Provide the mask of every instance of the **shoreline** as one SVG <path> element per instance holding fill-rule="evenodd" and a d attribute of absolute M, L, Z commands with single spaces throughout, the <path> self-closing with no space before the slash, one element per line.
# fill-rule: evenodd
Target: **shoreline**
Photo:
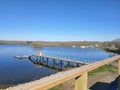
<path fill-rule="evenodd" d="M 19 84 L 13 84 L 9 85 L 11 84 L 7 84 L 5 85 L 0 85 L 0 90 L 2 90 L 6 89 L 10 87 L 13 87 Z"/>
<path fill-rule="evenodd" d="M 47 46 L 56 47 L 54 46 L 58 47 L 56 46 L 70 47 L 74 47 L 72 48 L 77 47 L 85 48 L 89 47 L 94 48 L 98 48 L 106 51 L 109 52 L 120 54 L 120 42 L 105 42 L 91 41 L 73 41 L 59 42 L 55 41 L 57 42 L 53 42 L 39 41 L 6 41 L 0 40 L 0 44 L 23 44 L 28 45 L 34 48 L 44 47 Z M 96 44 L 97 46 L 98 47 L 95 46 Z"/>

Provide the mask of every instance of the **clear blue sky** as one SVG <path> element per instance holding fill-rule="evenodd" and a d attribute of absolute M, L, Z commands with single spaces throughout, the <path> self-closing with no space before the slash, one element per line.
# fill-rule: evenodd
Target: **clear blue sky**
<path fill-rule="evenodd" d="M 56 41 L 64 41 L 93 40 L 99 41 L 112 40 L 116 38 L 120 38 L 120 0 L 0 0 L 0 40 L 35 40 Z"/>

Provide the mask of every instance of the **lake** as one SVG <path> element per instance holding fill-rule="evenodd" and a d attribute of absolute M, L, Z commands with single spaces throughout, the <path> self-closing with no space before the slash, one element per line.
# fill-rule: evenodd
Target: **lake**
<path fill-rule="evenodd" d="M 15 60 L 14 55 L 30 55 L 34 54 L 38 51 L 42 51 L 44 55 L 51 56 L 59 57 L 64 58 L 76 60 L 84 62 L 91 63 L 102 60 L 108 58 L 113 54 L 108 52 L 107 52 L 103 50 L 95 48 L 83 48 L 61 47 L 49 47 L 35 48 L 31 47 L 28 45 L 10 44 L 1 44 L 0 47 L 0 83 L 1 85 L 12 84 L 18 84 L 35 80 L 58 72 L 58 71 L 53 69 L 47 68 L 43 66 L 39 66 L 32 63 L 31 62 L 30 60 L 26 59 L 16 59 Z"/>

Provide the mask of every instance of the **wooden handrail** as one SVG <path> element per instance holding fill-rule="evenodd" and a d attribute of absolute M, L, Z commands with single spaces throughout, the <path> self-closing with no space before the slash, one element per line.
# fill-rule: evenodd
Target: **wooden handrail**
<path fill-rule="evenodd" d="M 97 68 L 106 64 L 108 64 L 116 60 L 119 60 L 120 59 L 120 55 L 116 56 L 115 56 L 111 58 L 96 62 L 96 63 L 91 64 L 80 67 L 66 71 L 59 72 L 50 76 L 45 77 L 41 79 L 34 81 L 23 84 L 21 84 L 17 86 L 9 88 L 8 90 L 46 90 L 50 88 L 60 84 L 71 79 L 79 77 L 85 74 L 85 76 L 86 76 L 85 72 L 86 73 Z M 87 90 L 85 89 L 80 89 L 83 90 Z"/>

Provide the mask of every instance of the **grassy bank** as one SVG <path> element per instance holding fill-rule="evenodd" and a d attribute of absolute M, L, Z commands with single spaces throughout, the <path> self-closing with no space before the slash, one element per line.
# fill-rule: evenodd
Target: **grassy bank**
<path fill-rule="evenodd" d="M 89 72 L 88 75 L 91 76 L 96 75 L 94 74 L 99 73 L 105 71 L 113 72 L 118 68 L 116 66 L 109 64 L 102 66 L 96 69 Z"/>
<path fill-rule="evenodd" d="M 48 90 L 62 90 L 63 88 L 63 84 L 61 84 L 59 85 L 54 87 Z"/>
<path fill-rule="evenodd" d="M 72 47 L 73 45 L 77 47 L 84 46 L 94 45 L 99 43 L 100 42 L 92 41 L 75 41 L 61 42 L 48 42 L 42 41 L 44 42 L 34 42 L 30 43 L 31 46 L 36 47 L 50 46 L 68 46 Z"/>

